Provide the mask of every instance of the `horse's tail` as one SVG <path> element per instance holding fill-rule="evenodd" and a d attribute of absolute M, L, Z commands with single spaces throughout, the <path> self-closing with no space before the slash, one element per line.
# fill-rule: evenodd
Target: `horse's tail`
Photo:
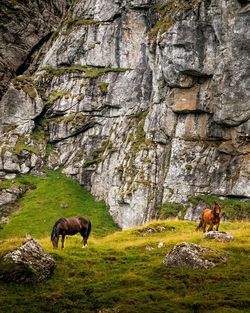
<path fill-rule="evenodd" d="M 203 221 L 201 217 L 200 222 L 196 228 L 196 232 L 197 231 L 201 229 L 203 225 Z"/>
<path fill-rule="evenodd" d="M 196 226 L 196 231 L 200 230 L 203 226 L 204 220 L 203 221 L 204 210 L 203 210 L 199 218 L 200 220 L 200 221 L 197 227 Z"/>
<path fill-rule="evenodd" d="M 86 240 L 87 240 L 91 231 L 91 229 L 92 225 L 90 219 L 88 222 L 88 227 L 86 233 Z"/>

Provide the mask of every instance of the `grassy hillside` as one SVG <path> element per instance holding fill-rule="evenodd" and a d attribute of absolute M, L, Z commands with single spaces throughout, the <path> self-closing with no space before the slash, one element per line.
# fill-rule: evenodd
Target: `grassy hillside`
<path fill-rule="evenodd" d="M 21 209 L 12 216 L 9 224 L 0 231 L 0 239 L 8 239 L 7 243 L 0 243 L 0 252 L 8 246 L 12 248 L 27 233 L 37 238 L 45 250 L 55 258 L 57 265 L 55 272 L 49 280 L 34 286 L 0 282 L 0 304 L 1 312 L 53 312 L 112 313 L 141 312 L 145 313 L 170 312 L 210 312 L 225 313 L 250 312 L 250 271 L 249 267 L 250 241 L 250 223 L 222 223 L 221 230 L 228 231 L 235 236 L 235 241 L 228 243 L 217 243 L 203 239 L 202 233 L 194 231 L 196 225 L 192 222 L 176 221 L 168 221 L 154 222 L 148 225 L 120 232 L 112 222 L 102 201 L 97 202 L 75 182 L 58 173 L 48 173 L 48 177 L 26 178 L 36 184 L 37 188 L 28 192 L 20 201 Z M 194 242 L 229 255 L 228 263 L 213 269 L 205 270 L 170 269 L 165 267 L 162 262 L 165 255 L 175 244 L 183 241 Z M 80 215 L 88 216 L 93 223 L 93 231 L 90 236 L 88 249 L 81 249 L 81 236 L 67 237 L 64 250 L 53 250 L 49 237 L 54 221 L 61 216 Z M 164 226 L 166 230 L 156 233 L 145 234 L 146 229 L 152 227 L 159 230 L 159 226 Z M 164 244 L 163 248 L 158 248 L 159 241 Z M 151 246 L 151 250 L 146 249 Z"/>
<path fill-rule="evenodd" d="M 118 229 L 116 228 L 110 217 L 103 201 L 96 201 L 93 196 L 84 189 L 75 181 L 69 178 L 57 171 L 47 171 L 45 176 L 36 177 L 32 176 L 25 176 L 11 182 L 22 186 L 31 184 L 37 187 L 29 191 L 17 202 L 21 209 L 11 215 L 10 222 L 0 232 L 0 239 L 4 238 L 30 235 L 36 238 L 42 238 L 50 235 L 53 226 L 56 220 L 62 217 L 76 216 L 80 215 L 89 217 L 93 225 L 93 234 L 96 236 L 103 236 Z"/>

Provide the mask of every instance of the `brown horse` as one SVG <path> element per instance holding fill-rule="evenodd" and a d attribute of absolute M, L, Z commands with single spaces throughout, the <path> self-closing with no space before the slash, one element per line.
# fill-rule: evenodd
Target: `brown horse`
<path fill-rule="evenodd" d="M 219 203 L 215 202 L 215 205 L 213 209 L 207 208 L 204 209 L 201 214 L 200 218 L 200 222 L 196 229 L 196 230 L 203 229 L 203 232 L 206 232 L 206 226 L 209 225 L 208 231 L 214 230 L 213 229 L 213 228 L 216 224 L 216 231 L 218 231 L 221 217 L 221 206 Z"/>
<path fill-rule="evenodd" d="M 83 247 L 84 249 L 87 245 L 87 240 L 89 236 L 91 229 L 91 223 L 87 218 L 83 217 L 73 217 L 69 218 L 61 218 L 57 221 L 56 222 L 53 227 L 51 236 L 51 240 L 54 248 L 58 248 L 59 237 L 61 234 L 62 238 L 62 249 L 64 248 L 64 244 L 65 236 L 68 235 L 74 235 L 79 232 L 83 238 Z"/>

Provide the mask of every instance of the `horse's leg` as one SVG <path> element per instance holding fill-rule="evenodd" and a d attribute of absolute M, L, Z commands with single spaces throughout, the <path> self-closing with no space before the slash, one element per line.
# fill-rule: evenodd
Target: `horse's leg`
<path fill-rule="evenodd" d="M 86 248 L 87 246 L 87 242 L 86 235 L 85 231 L 80 233 L 83 238 L 82 244 L 83 244 L 82 248 Z"/>
<path fill-rule="evenodd" d="M 64 249 L 64 245 L 65 235 L 62 235 L 62 249 Z"/>
<path fill-rule="evenodd" d="M 216 229 L 216 231 L 218 231 L 220 223 L 220 220 L 217 224 Z"/>
<path fill-rule="evenodd" d="M 203 221 L 203 233 L 207 232 L 206 231 L 206 223 L 207 222 Z"/>
<path fill-rule="evenodd" d="M 208 229 L 208 233 L 210 231 L 213 231 L 213 223 L 211 223 Z"/>

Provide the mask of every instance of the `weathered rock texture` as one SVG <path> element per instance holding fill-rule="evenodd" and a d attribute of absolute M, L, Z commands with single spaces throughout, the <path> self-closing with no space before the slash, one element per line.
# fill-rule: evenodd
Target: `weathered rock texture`
<path fill-rule="evenodd" d="M 209 231 L 209 232 L 204 233 L 204 238 L 208 239 L 212 239 L 219 242 L 229 242 L 233 240 L 235 238 L 232 235 L 226 232 Z"/>
<path fill-rule="evenodd" d="M 24 71 L 32 60 L 32 55 L 39 46 L 41 46 L 52 32 L 54 27 L 58 26 L 60 19 L 68 6 L 73 1 L 69 0 L 29 1 L 31 0 L 23 1 L 1 0 L 0 15 L 0 99 L 9 81 L 16 73 L 19 74 Z"/>
<path fill-rule="evenodd" d="M 168 267 L 187 268 L 197 269 L 204 268 L 212 268 L 221 263 L 225 263 L 228 258 L 224 255 L 220 254 L 210 249 L 208 249 L 196 244 L 183 242 L 176 245 L 165 257 L 163 261 L 164 265 Z"/>
<path fill-rule="evenodd" d="M 0 190 L 0 206 L 2 206 L 8 204 L 13 203 L 23 194 L 27 191 L 27 188 L 22 188 L 19 186 L 15 184 L 11 186 L 9 187 L 11 188 L 5 188 L 7 189 Z"/>
<path fill-rule="evenodd" d="M 14 176 L 18 173 L 27 173 L 45 165 L 55 168 L 62 165 L 66 174 L 76 179 L 96 196 L 105 200 L 116 223 L 125 228 L 145 223 L 155 214 L 155 207 L 163 202 L 186 202 L 189 196 L 203 193 L 244 198 L 250 197 L 249 175 L 250 163 L 249 133 L 250 129 L 249 52 L 249 4 L 234 0 L 218 0 L 160 1 L 148 0 L 126 1 L 88 0 L 75 2 L 58 31 L 58 35 L 47 50 L 38 70 L 32 77 L 18 77 L 12 81 L 1 102 L 1 120 L 0 177 Z"/>
<path fill-rule="evenodd" d="M 35 240 L 31 239 L 22 246 L 14 251 L 10 252 L 3 256 L 0 260 L 0 279 L 13 282 L 36 283 L 48 278 L 51 275 L 55 268 L 55 263 L 54 259 L 45 253 L 40 245 Z"/>

